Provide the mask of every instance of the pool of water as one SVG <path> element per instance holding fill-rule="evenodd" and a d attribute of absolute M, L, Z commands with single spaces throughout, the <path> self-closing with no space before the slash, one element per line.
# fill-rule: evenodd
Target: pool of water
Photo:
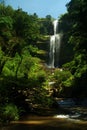
<path fill-rule="evenodd" d="M 13 121 L 8 125 L 0 128 L 0 130 L 87 130 L 87 107 L 75 106 L 73 107 L 66 107 L 62 108 L 61 107 L 62 111 L 58 109 L 56 114 L 49 116 L 45 116 L 47 115 L 43 116 L 34 115 L 32 114 L 33 115 L 28 115 L 23 117 L 18 121 Z"/>
<path fill-rule="evenodd" d="M 27 116 L 22 118 L 20 121 L 16 121 L 10 122 L 12 123 L 8 126 L 2 127 L 0 130 L 87 130 L 87 121 L 82 120 L 73 118 L 69 118 L 71 117 L 68 115 L 63 115 L 59 114 L 61 115 L 48 116 L 44 116 L 30 115 Z"/>

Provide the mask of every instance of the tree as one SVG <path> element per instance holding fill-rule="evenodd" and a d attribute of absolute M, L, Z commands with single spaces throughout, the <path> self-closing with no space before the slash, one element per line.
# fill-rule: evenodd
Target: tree
<path fill-rule="evenodd" d="M 73 60 L 69 63 L 67 67 L 68 67 L 74 76 L 74 89 L 77 93 L 78 90 L 79 94 L 76 96 L 80 95 L 79 96 L 81 95 L 82 96 L 84 92 L 84 96 L 86 96 L 87 88 L 83 86 L 85 85 L 83 84 L 87 84 L 86 77 L 87 79 L 87 73 L 86 75 L 87 69 L 87 44 L 86 46 L 87 42 L 87 27 L 86 29 L 87 23 L 87 1 L 83 0 L 79 0 L 75 1 L 76 0 L 71 0 L 67 5 L 68 15 L 70 20 L 72 21 L 70 34 L 69 38 L 68 43 L 74 45 L 74 50 L 75 52 Z"/>
<path fill-rule="evenodd" d="M 52 35 L 54 33 L 53 30 L 53 26 L 52 22 L 53 20 L 51 16 L 52 15 L 47 15 L 46 18 L 42 18 L 40 21 L 40 33 L 46 35 Z"/>
<path fill-rule="evenodd" d="M 24 13 L 21 9 L 17 9 L 19 10 L 15 11 L 14 18 L 15 19 L 14 24 L 14 28 L 17 36 L 24 38 L 27 43 L 31 42 L 29 43 L 33 42 L 33 43 L 37 41 L 39 34 L 39 30 L 37 22 L 37 17 L 35 15 L 31 16 L 33 15 L 28 15 L 25 11 Z"/>

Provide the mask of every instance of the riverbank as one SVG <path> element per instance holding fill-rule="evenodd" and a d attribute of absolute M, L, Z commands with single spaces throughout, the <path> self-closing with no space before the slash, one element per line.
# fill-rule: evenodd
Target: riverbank
<path fill-rule="evenodd" d="M 32 115 L 34 116 L 27 116 L 27 119 L 22 120 L 18 121 L 12 122 L 11 123 L 9 126 L 5 127 L 4 127 L 0 130 L 20 130 L 18 129 L 23 130 L 54 130 L 52 129 L 56 130 L 60 129 L 61 130 L 87 130 L 87 122 L 79 121 L 75 121 L 66 119 L 58 118 L 52 116 L 48 117 L 50 116 L 41 117 L 43 116 L 38 116 Z"/>
<path fill-rule="evenodd" d="M 76 119 L 72 119 L 68 117 L 63 115 L 59 116 L 57 115 L 60 115 L 59 112 L 60 114 L 59 110 L 57 109 L 56 109 L 43 108 L 39 110 L 38 108 L 38 112 L 36 114 L 34 113 L 29 113 L 28 115 L 21 117 L 22 118 L 18 121 L 13 121 L 7 126 L 2 127 L 0 130 L 20 130 L 18 129 L 23 130 L 59 130 L 57 129 L 64 130 L 87 130 L 87 121 Z M 62 114 L 66 113 L 67 112 L 62 110 L 60 111 L 64 113 L 60 113 Z"/>

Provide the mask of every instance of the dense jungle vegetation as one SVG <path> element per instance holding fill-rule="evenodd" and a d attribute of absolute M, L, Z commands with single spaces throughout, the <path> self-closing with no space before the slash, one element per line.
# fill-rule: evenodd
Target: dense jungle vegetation
<path fill-rule="evenodd" d="M 37 14 L 35 13 L 31 15 L 19 8 L 15 11 L 11 6 L 7 6 L 3 3 L 0 3 L 0 122 L 5 122 L 5 121 L 9 122 L 11 120 L 18 120 L 21 114 L 32 111 L 34 107 L 41 106 L 52 106 L 53 102 L 53 97 L 74 97 L 81 98 L 86 97 L 87 93 L 87 1 L 83 0 L 72 0 L 66 5 L 67 9 L 67 13 L 60 16 L 59 21 L 59 32 L 63 34 L 62 40 L 61 51 L 60 55 L 61 59 L 60 63 L 61 65 L 62 71 L 57 68 L 53 70 L 46 68 L 45 63 L 48 57 L 49 36 L 53 34 L 53 27 L 52 22 L 54 19 L 49 14 L 44 18 L 39 18 Z M 54 82 L 54 86 L 49 86 L 50 81 Z M 57 90 L 54 94 L 52 90 Z M 51 88 L 52 92 L 49 91 Z"/>

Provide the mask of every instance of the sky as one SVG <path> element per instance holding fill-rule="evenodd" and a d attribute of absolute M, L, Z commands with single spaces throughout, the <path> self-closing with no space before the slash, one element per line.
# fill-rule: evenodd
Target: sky
<path fill-rule="evenodd" d="M 23 11 L 28 12 L 28 14 L 33 14 L 35 13 L 39 16 L 37 17 L 41 17 L 42 18 L 47 16 L 45 15 L 50 15 L 54 18 L 57 18 L 61 16 L 59 15 L 66 13 L 67 11 L 66 7 L 65 5 L 69 2 L 71 1 L 69 0 L 6 0 L 6 5 L 10 5 L 15 9 L 22 8 Z"/>

